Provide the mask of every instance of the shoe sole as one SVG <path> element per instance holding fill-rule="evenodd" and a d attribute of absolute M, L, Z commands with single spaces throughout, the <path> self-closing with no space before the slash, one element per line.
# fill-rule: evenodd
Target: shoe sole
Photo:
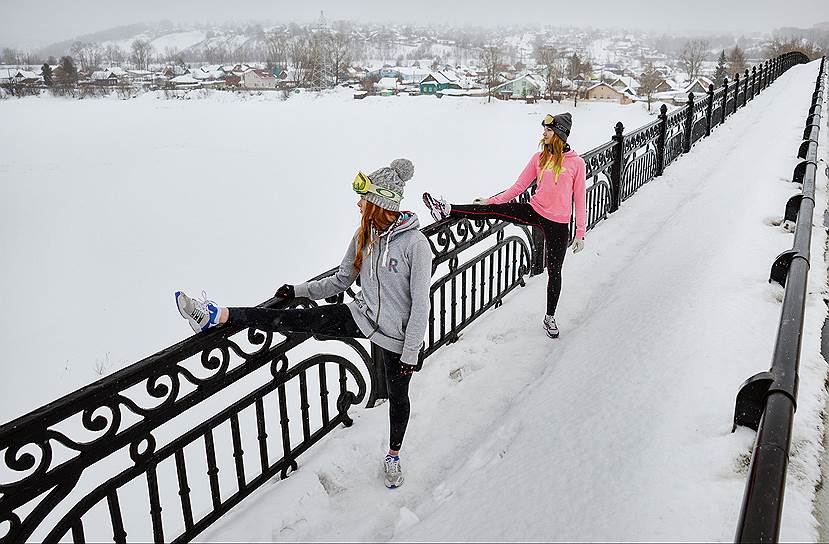
<path fill-rule="evenodd" d="M 424 192 L 422 196 L 423 201 L 430 213 L 430 214 L 436 222 L 443 219 L 435 210 L 435 205 L 437 202 L 428 192 Z"/>
<path fill-rule="evenodd" d="M 399 487 L 403 484 L 403 479 L 401 478 L 396 484 L 392 483 L 387 480 L 384 481 L 385 486 L 389 489 L 395 489 Z"/>
<path fill-rule="evenodd" d="M 179 312 L 182 317 L 186 319 L 188 323 L 195 332 L 201 332 L 202 330 L 198 323 L 193 320 L 184 310 L 182 306 L 181 297 L 186 297 L 187 295 L 180 291 L 177 291 L 175 294 L 176 304 Z"/>

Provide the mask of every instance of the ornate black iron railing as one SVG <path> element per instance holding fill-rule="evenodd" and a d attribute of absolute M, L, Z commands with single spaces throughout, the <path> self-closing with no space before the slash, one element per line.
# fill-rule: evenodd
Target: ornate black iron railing
<path fill-rule="evenodd" d="M 777 257 L 771 268 L 770 280 L 778 283 L 785 287 L 780 321 L 770 370 L 753 376 L 742 385 L 737 395 L 734 419 L 734 430 L 739 425 L 749 427 L 757 431 L 735 541 L 740 542 L 778 542 L 792 429 L 797 399 L 798 370 L 806 300 L 817 166 L 818 140 L 825 94 L 826 60 L 824 56 L 821 63 L 798 155 L 801 161 L 795 168 L 792 181 L 803 185 L 801 194 L 793 196 L 786 204 L 784 220 L 796 222 L 793 247 Z"/>
<path fill-rule="evenodd" d="M 297 458 L 338 425 L 351 425 L 347 409 L 366 400 L 367 407 L 386 396 L 383 366 L 377 353 L 359 340 L 294 334 L 280 335 L 226 325 L 192 337 L 0 427 L 0 544 L 34 541 L 189 541 L 274 475 L 284 477 L 297 466 Z M 431 307 L 424 357 L 458 339 L 461 331 L 490 308 L 495 308 L 530 275 L 544 271 L 544 237 L 537 228 L 509 227 L 504 222 L 448 219 L 423 228 L 434 252 L 434 282 L 430 291 Z M 657 176 L 701 137 L 701 120 L 706 121 L 704 136 L 736 108 L 751 99 L 784 70 L 807 59 L 800 54 L 787 54 L 764 64 L 743 81 L 743 100 L 725 88 L 669 113 L 664 105 L 657 120 L 626 135 L 618 122 L 611 140 L 584 154 L 587 182 L 587 229 L 593 229 L 646 183 Z M 269 307 L 308 306 L 316 304 L 304 298 L 286 302 L 272 299 L 262 304 Z M 339 302 L 355 294 L 350 290 L 326 301 Z M 534 187 L 519 197 L 528 200 Z"/>

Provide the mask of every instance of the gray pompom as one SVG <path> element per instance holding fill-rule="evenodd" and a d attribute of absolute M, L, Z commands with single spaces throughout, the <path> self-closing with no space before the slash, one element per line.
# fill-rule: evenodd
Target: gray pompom
<path fill-rule="evenodd" d="M 396 171 L 400 179 L 405 182 L 412 178 L 414 172 L 414 168 L 413 163 L 409 160 L 404 158 L 400 158 L 395 160 L 391 162 L 390 166 Z"/>

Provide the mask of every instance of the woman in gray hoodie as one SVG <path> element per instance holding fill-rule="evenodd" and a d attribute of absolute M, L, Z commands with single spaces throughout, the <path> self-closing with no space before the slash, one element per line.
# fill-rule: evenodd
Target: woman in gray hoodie
<path fill-rule="evenodd" d="M 390 436 L 388 453 L 384 460 L 385 486 L 395 488 L 404 482 L 399 456 L 410 413 L 408 390 L 412 374 L 418 367 L 429 317 L 432 254 L 429 242 L 419 229 L 419 220 L 413 212 L 399 211 L 405 184 L 413 175 L 413 165 L 408 159 L 397 159 L 388 167 L 380 168 L 367 176 L 360 171 L 355 179 L 353 188 L 360 196 L 361 225 L 352 238 L 337 272 L 329 277 L 296 285 L 284 284 L 275 294 L 282 298 L 306 297 L 315 300 L 324 299 L 346 291 L 360 276 L 361 290 L 350 303 L 291 309 L 220 307 L 213 301 L 195 299 L 176 291 L 176 301 L 180 313 L 196 332 L 228 322 L 273 332 L 303 332 L 343 337 L 367 338 L 380 349 L 383 355 L 389 400 Z"/>

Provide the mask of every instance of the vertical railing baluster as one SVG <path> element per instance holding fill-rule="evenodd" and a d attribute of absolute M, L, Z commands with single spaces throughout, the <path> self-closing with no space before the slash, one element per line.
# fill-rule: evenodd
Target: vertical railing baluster
<path fill-rule="evenodd" d="M 487 303 L 491 302 L 493 299 L 493 294 L 494 272 L 494 254 L 491 253 L 489 256 L 489 263 L 488 286 L 488 296 Z"/>
<path fill-rule="evenodd" d="M 468 298 L 467 291 L 467 274 L 470 269 L 465 269 L 461 275 L 461 323 L 466 323 L 467 315 L 467 302 Z"/>
<path fill-rule="evenodd" d="M 107 494 L 107 501 L 113 529 L 113 541 L 117 544 L 126 544 L 126 540 L 127 534 L 125 530 L 117 492 L 117 488 L 112 488 Z"/>
<path fill-rule="evenodd" d="M 264 402 L 262 397 L 257 397 L 255 404 L 255 408 L 257 424 L 257 439 L 259 447 L 260 461 L 260 466 L 263 474 L 267 472 L 269 465 L 267 441 L 268 433 L 267 435 L 264 408 Z M 320 387 L 323 387 L 321 378 L 321 381 Z M 324 367 L 320 364 L 320 368 Z M 327 409 L 327 405 L 323 407 Z"/>
<path fill-rule="evenodd" d="M 514 281 L 510 275 L 510 267 L 511 263 L 510 258 L 510 249 L 511 243 L 508 243 L 505 247 L 505 254 L 504 277 L 505 287 L 509 285 Z"/>
<path fill-rule="evenodd" d="M 208 428 L 205 433 L 204 437 L 208 469 L 207 473 L 209 478 L 213 508 L 217 512 L 221 506 L 221 501 L 218 475 L 219 469 L 217 465 L 213 432 L 213 428 Z"/>
<path fill-rule="evenodd" d="M 435 303 L 435 293 L 431 291 L 430 296 L 430 306 L 428 326 L 429 333 L 429 343 L 430 347 L 435 345 L 435 317 L 434 313 Z"/>
<path fill-rule="evenodd" d="M 186 466 L 183 449 L 178 449 L 175 453 L 175 461 L 178 483 L 180 500 L 182 507 L 182 511 L 185 527 L 185 532 L 188 533 L 193 529 L 194 524 L 191 500 L 190 497 L 190 490 L 187 477 Z"/>
<path fill-rule="evenodd" d="M 734 99 L 734 104 L 732 113 L 736 113 L 738 106 L 738 100 L 740 84 L 740 73 L 735 74 L 734 93 L 735 94 Z"/>
<path fill-rule="evenodd" d="M 477 271 L 478 263 L 475 263 L 471 268 L 471 282 L 470 305 L 470 315 L 474 315 L 476 310 L 475 309 L 476 303 L 477 283 Z"/>
<path fill-rule="evenodd" d="M 86 544 L 83 522 L 82 518 L 78 517 L 72 524 L 71 529 L 72 535 L 72 539 L 74 544 Z"/>
<path fill-rule="evenodd" d="M 446 335 L 446 304 L 445 287 L 445 283 L 441 285 L 439 290 L 440 294 L 441 307 L 440 310 L 440 338 L 442 342 L 445 339 Z"/>
<path fill-rule="evenodd" d="M 743 82 L 744 87 L 743 94 L 743 101 L 742 106 L 745 107 L 747 102 L 748 89 L 749 77 L 749 72 L 747 68 L 744 73 Z"/>
<path fill-rule="evenodd" d="M 451 335 L 453 339 L 457 337 L 457 291 L 456 282 L 457 276 L 452 276 L 451 281 Z"/>
<path fill-rule="evenodd" d="M 243 458 L 244 451 L 241 444 L 241 437 L 239 423 L 238 412 L 233 414 L 230 418 L 233 450 L 238 488 L 241 493 L 244 490 L 246 486 L 245 470 Z"/>
<path fill-rule="evenodd" d="M 277 388 L 278 403 L 280 412 L 280 422 L 282 442 L 283 454 L 284 459 L 290 462 L 291 458 L 291 453 L 290 434 L 289 423 L 290 419 L 288 415 L 288 410 L 284 383 Z"/>
<path fill-rule="evenodd" d="M 153 532 L 153 536 L 155 544 L 163 544 L 165 541 L 163 532 L 162 509 L 160 503 L 157 472 L 157 464 L 151 464 L 147 469 L 146 475 L 150 502 L 150 513 Z"/>
<path fill-rule="evenodd" d="M 751 82 L 751 95 L 752 101 L 756 95 L 757 77 L 757 67 L 753 65 L 752 69 Z"/>
<path fill-rule="evenodd" d="M 486 280 L 485 278 L 486 274 L 486 268 L 485 264 L 487 259 L 482 259 L 481 262 L 480 292 L 479 294 L 480 298 L 480 302 L 479 309 L 481 309 L 485 306 Z"/>
<path fill-rule="evenodd" d="M 306 371 L 304 370 L 299 374 L 300 394 L 300 404 L 302 417 L 303 435 L 304 440 L 310 440 L 310 418 L 309 411 L 310 405 L 308 400 Z"/>
<path fill-rule="evenodd" d="M 330 420 L 328 402 L 327 377 L 324 363 L 319 366 L 319 381 L 323 426 L 327 426 Z"/>
<path fill-rule="evenodd" d="M 339 373 L 339 391 L 340 393 L 339 398 L 343 397 L 347 391 L 347 377 L 345 367 L 341 365 L 338 365 Z M 348 407 L 348 403 L 344 403 L 341 407 L 343 412 L 347 412 Z M 347 426 L 351 426 L 348 423 Z"/>
<path fill-rule="evenodd" d="M 724 123 L 726 118 L 728 94 L 728 77 L 724 78 L 722 100 L 723 100 L 720 118 L 720 124 Z"/>
<path fill-rule="evenodd" d="M 502 267 L 502 247 L 496 251 L 497 255 L 497 272 L 496 287 L 496 291 L 498 298 L 502 293 L 502 276 L 503 272 Z"/>

